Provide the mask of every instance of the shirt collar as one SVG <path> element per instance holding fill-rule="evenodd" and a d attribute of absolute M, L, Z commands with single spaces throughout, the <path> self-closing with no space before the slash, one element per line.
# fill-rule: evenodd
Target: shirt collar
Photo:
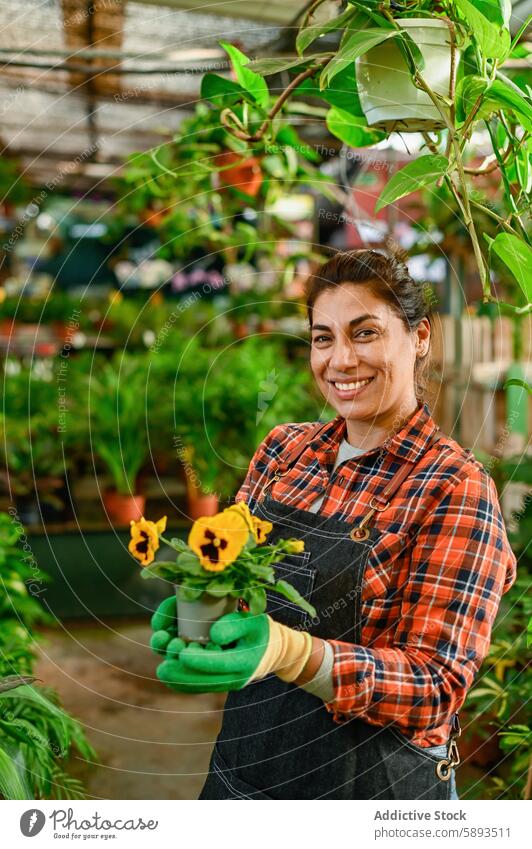
<path fill-rule="evenodd" d="M 400 460 L 415 463 L 421 457 L 437 427 L 425 402 L 420 402 L 417 409 L 406 423 L 395 434 L 380 445 L 365 453 L 369 454 L 381 451 L 384 445 L 388 451 Z M 310 445 L 317 455 L 326 463 L 331 462 L 331 458 L 336 455 L 340 442 L 346 435 L 346 422 L 342 416 L 336 416 L 327 426 L 317 438 L 311 441 Z"/>

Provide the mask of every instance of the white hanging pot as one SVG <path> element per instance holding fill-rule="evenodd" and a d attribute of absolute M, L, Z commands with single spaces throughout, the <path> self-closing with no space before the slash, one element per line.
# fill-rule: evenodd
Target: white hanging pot
<path fill-rule="evenodd" d="M 394 38 L 389 38 L 356 60 L 356 70 L 357 84 L 361 105 L 369 125 L 386 132 L 420 132 L 444 128 L 445 124 L 441 115 L 427 93 L 415 86 L 404 57 Z M 399 26 L 407 31 L 420 50 L 425 62 L 421 75 L 434 92 L 447 97 L 452 97 L 459 53 L 451 40 L 451 31 L 445 20 L 432 18 L 410 18 L 398 20 Z"/>

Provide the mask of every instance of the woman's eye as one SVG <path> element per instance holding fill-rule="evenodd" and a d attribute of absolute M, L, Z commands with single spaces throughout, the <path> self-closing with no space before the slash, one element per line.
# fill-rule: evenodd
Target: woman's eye
<path fill-rule="evenodd" d="M 359 338 L 364 334 L 374 334 L 377 332 L 371 329 L 365 329 L 356 334 L 355 338 Z M 365 336 L 361 338 L 369 338 L 369 336 Z"/>
<path fill-rule="evenodd" d="M 330 338 L 330 337 L 323 335 L 315 337 L 314 336 L 313 343 L 320 343 L 324 341 L 328 341 Z"/>

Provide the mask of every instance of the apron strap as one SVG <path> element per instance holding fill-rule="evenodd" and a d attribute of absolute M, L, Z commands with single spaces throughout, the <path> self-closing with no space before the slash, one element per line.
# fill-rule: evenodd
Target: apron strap
<path fill-rule="evenodd" d="M 279 465 L 276 471 L 279 473 L 284 474 L 297 460 L 310 443 L 323 431 L 330 426 L 331 422 L 323 423 L 320 422 L 311 429 L 294 447 L 290 453 L 285 457 Z"/>
<path fill-rule="evenodd" d="M 392 497 L 412 471 L 421 457 L 415 462 L 405 462 L 379 495 L 372 496 L 370 503 L 370 509 L 358 524 L 351 530 L 350 535 L 352 539 L 359 541 L 367 539 L 370 533 L 368 525 L 376 512 L 381 512 L 387 508 Z M 426 446 L 424 453 L 430 449 L 433 445 L 439 441 L 443 434 L 437 425 Z"/>

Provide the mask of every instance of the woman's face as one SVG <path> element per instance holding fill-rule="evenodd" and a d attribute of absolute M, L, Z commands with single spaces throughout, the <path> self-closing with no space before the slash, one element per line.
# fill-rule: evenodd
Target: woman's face
<path fill-rule="evenodd" d="M 409 332 L 401 320 L 386 303 L 374 295 L 368 287 L 362 284 L 345 283 L 322 292 L 314 302 L 311 338 L 311 367 L 318 385 L 328 404 L 347 420 L 366 422 L 377 421 L 381 426 L 391 425 L 397 415 L 403 418 L 412 414 L 418 406 L 414 384 L 414 366 L 417 353 L 427 350 L 431 327 L 425 318 L 414 332 Z"/>

